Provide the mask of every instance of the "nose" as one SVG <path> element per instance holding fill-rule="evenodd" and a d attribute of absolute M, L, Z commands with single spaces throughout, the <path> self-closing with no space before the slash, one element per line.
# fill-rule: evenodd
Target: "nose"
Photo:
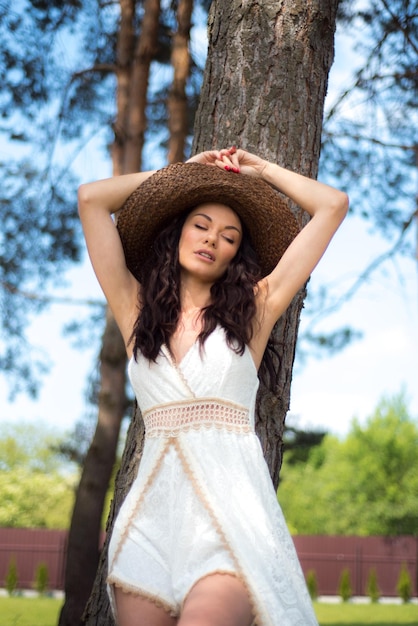
<path fill-rule="evenodd" d="M 205 237 L 205 239 L 204 243 L 209 245 L 215 248 L 216 244 L 216 237 L 209 233 L 207 233 Z"/>

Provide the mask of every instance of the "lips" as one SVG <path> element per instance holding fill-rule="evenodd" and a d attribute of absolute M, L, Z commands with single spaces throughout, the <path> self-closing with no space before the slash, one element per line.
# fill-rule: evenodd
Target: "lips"
<path fill-rule="evenodd" d="M 203 249 L 199 250 L 198 250 L 194 253 L 198 256 L 208 261 L 213 262 L 215 261 L 215 257 L 213 253 L 207 250 Z"/>

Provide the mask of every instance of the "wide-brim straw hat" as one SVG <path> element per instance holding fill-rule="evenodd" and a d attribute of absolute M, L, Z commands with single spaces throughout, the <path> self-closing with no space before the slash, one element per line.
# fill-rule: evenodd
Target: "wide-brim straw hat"
<path fill-rule="evenodd" d="M 127 267 L 138 280 L 149 270 L 149 264 L 153 256 L 153 242 L 160 231 L 175 217 L 188 212 L 200 204 L 211 202 L 226 205 L 236 212 L 245 226 L 257 255 L 263 277 L 268 275 L 274 268 L 286 249 L 299 231 L 295 218 L 288 206 L 288 201 L 263 180 L 248 175 L 224 171 L 218 167 L 195 163 L 177 163 L 159 170 L 148 178 L 129 196 L 117 216 L 117 226 L 124 250 Z"/>

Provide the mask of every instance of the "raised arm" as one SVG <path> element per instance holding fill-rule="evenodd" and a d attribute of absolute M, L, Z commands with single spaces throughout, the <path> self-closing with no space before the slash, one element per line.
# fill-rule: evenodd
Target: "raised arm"
<path fill-rule="evenodd" d="M 274 324 L 286 309 L 297 292 L 303 286 L 324 253 L 330 241 L 346 215 L 348 208 L 348 198 L 346 194 L 330 186 L 291 171 L 262 159 L 245 151 L 232 149 L 229 154 L 223 156 L 223 164 L 230 165 L 240 172 L 261 178 L 290 198 L 311 216 L 310 220 L 293 241 L 270 275 L 260 282 L 260 320 L 262 320 L 262 327 L 255 342 L 260 344 L 259 349 L 255 348 L 255 359 L 264 348 Z"/>
<path fill-rule="evenodd" d="M 126 346 L 131 335 L 133 326 L 138 313 L 138 283 L 126 266 L 122 245 L 113 219 L 112 214 L 118 211 L 128 197 L 144 180 L 154 172 L 143 172 L 115 177 L 81 185 L 78 191 L 78 207 L 88 251 L 93 268 L 125 341 Z M 128 346 L 127 351 L 130 356 L 131 351 Z"/>
<path fill-rule="evenodd" d="M 268 305 L 275 320 L 283 313 L 297 292 L 307 280 L 321 258 L 336 231 L 342 222 L 348 210 L 348 198 L 346 194 L 332 187 L 283 168 L 275 164 L 267 163 L 262 172 L 262 178 L 274 186 L 294 201 L 311 216 L 310 220 L 290 245 L 274 270 L 266 279 L 268 286 Z"/>

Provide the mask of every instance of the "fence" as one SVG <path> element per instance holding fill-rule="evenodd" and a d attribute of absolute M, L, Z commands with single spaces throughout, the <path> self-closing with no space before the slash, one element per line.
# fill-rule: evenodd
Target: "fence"
<path fill-rule="evenodd" d="M 16 560 L 18 579 L 18 589 L 32 589 L 36 571 L 40 563 L 44 563 L 48 566 L 49 584 L 50 589 L 64 589 L 64 579 L 66 548 L 68 532 L 64 530 L 26 529 L 17 529 L 0 528 L 0 587 L 4 587 L 9 565 L 12 559 Z"/>
<path fill-rule="evenodd" d="M 413 596 L 417 596 L 417 584 L 418 576 L 417 569 L 418 537 L 407 536 L 389 537 L 372 536 L 368 537 L 340 536 L 295 536 L 294 541 L 305 576 L 310 569 L 315 571 L 320 595 L 337 595 L 341 574 L 344 569 L 349 569 L 352 590 L 354 595 L 366 595 L 367 582 L 372 568 L 376 570 L 378 583 L 381 594 L 389 597 L 397 595 L 396 588 L 402 565 L 405 564 L 411 577 Z"/>
<path fill-rule="evenodd" d="M 315 570 L 319 595 L 337 595 L 341 573 L 346 567 L 350 572 L 351 584 L 354 595 L 365 595 L 367 581 L 371 568 L 375 568 L 381 593 L 385 596 L 397 596 L 396 587 L 402 565 L 406 565 L 412 580 L 413 596 L 417 596 L 417 569 L 418 537 L 405 536 L 393 537 L 298 536 L 294 536 L 294 541 L 305 576 L 309 570 Z M 35 529 L 14 529 L 0 528 L 0 587 L 4 587 L 11 558 L 16 558 L 18 577 L 18 588 L 29 589 L 33 587 L 36 570 L 40 563 L 47 563 L 50 588 L 60 590 L 64 588 L 64 579 L 67 531 Z"/>

